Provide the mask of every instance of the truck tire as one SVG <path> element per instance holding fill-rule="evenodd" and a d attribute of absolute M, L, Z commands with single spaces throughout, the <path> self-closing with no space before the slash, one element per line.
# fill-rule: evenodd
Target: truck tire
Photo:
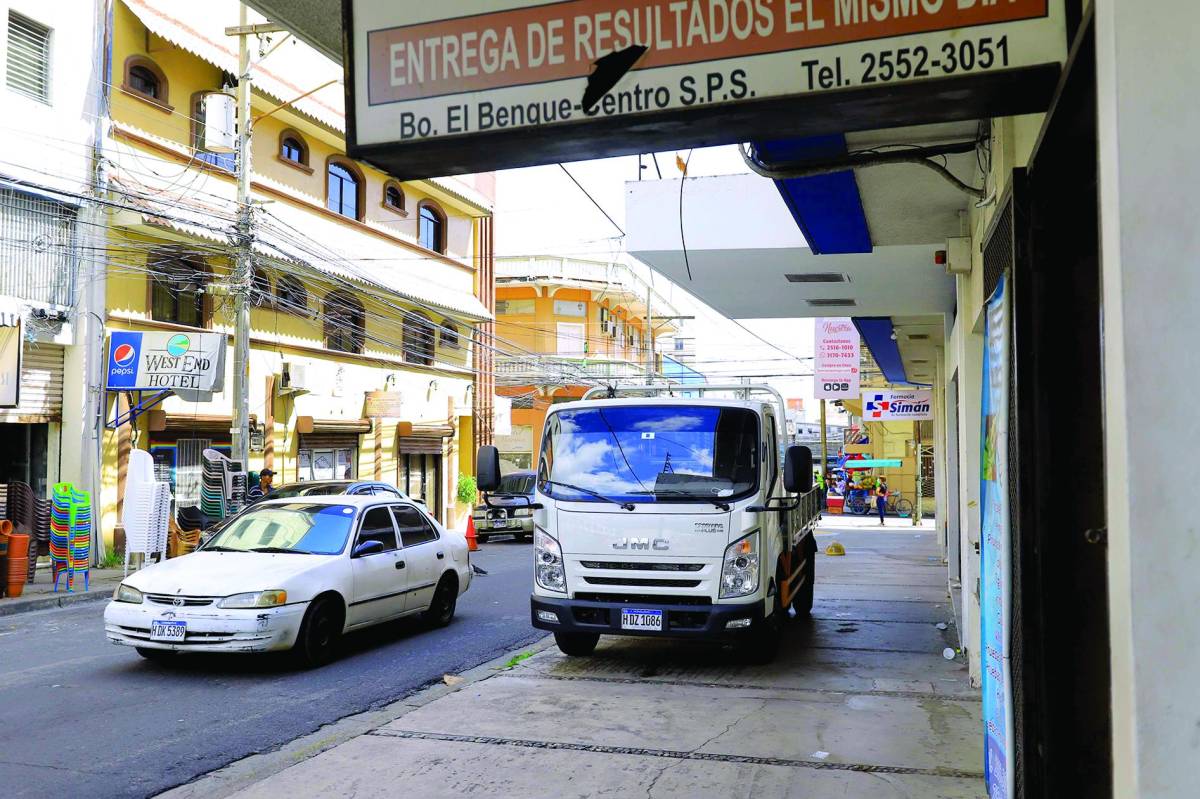
<path fill-rule="evenodd" d="M 807 555 L 807 561 L 804 571 L 804 585 L 796 592 L 792 598 L 791 606 L 798 618 L 810 616 L 814 604 L 815 570 L 815 554 L 811 553 Z"/>
<path fill-rule="evenodd" d="M 575 657 L 590 656 L 599 642 L 599 634 L 577 633 L 559 633 L 554 633 L 556 644 L 562 653 L 568 656 Z"/>

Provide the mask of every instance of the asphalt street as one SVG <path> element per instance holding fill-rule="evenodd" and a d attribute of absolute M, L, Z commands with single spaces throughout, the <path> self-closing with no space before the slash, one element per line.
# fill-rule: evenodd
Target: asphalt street
<path fill-rule="evenodd" d="M 165 666 L 145 661 L 131 649 L 108 644 L 102 631 L 104 601 L 0 618 L 0 797 L 78 796 L 137 797 L 153 795 L 253 753 L 269 750 L 346 716 L 385 705 L 443 677 L 489 660 L 507 649 L 536 641 L 543 635 L 530 626 L 528 604 L 532 569 L 530 545 L 498 538 L 473 555 L 473 562 L 490 573 L 475 578 L 468 592 L 460 598 L 455 619 L 447 628 L 432 631 L 406 620 L 346 636 L 343 655 L 331 665 L 312 671 L 295 670 L 280 656 L 192 655 Z"/>

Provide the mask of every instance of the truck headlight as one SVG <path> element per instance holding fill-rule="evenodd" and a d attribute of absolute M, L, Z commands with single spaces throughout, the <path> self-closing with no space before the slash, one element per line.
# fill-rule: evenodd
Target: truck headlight
<path fill-rule="evenodd" d="M 512 517 L 528 517 L 533 515 L 533 509 L 530 507 L 518 507 L 512 511 Z"/>
<path fill-rule="evenodd" d="M 223 598 L 216 603 L 217 607 L 228 609 L 243 609 L 276 607 L 287 603 L 287 593 L 283 590 L 267 590 L 256 592 L 240 593 Z"/>
<path fill-rule="evenodd" d="M 540 528 L 536 527 L 533 542 L 535 565 L 535 577 L 537 585 L 547 590 L 565 593 L 565 569 L 559 542 Z"/>
<path fill-rule="evenodd" d="M 758 589 L 760 565 L 759 548 L 759 533 L 755 531 L 739 539 L 728 546 L 725 553 L 721 579 L 720 598 L 730 598 L 743 596 L 754 593 Z"/>
<path fill-rule="evenodd" d="M 114 601 L 135 604 L 142 604 L 143 600 L 143 593 L 140 591 L 126 584 L 122 583 L 117 586 L 112 597 Z"/>

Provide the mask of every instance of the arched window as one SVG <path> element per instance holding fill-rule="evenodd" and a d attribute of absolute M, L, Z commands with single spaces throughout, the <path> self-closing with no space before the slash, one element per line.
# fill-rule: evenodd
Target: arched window
<path fill-rule="evenodd" d="M 284 275 L 279 277 L 276 283 L 276 306 L 283 311 L 305 315 L 308 311 L 308 298 L 307 291 L 302 282 L 296 277 L 292 275 Z"/>
<path fill-rule="evenodd" d="M 441 325 L 440 339 L 440 343 L 443 347 L 456 349 L 460 347 L 460 337 L 457 325 L 449 320 L 444 320 Z"/>
<path fill-rule="evenodd" d="M 327 162 L 327 187 L 326 206 L 331 210 L 346 217 L 357 220 L 362 220 L 363 204 L 363 189 L 365 182 L 359 169 L 351 161 L 336 156 Z"/>
<path fill-rule="evenodd" d="M 429 366 L 434 363 L 434 347 L 436 339 L 436 335 L 434 327 L 430 320 L 422 314 L 414 312 L 408 315 L 404 322 L 402 336 L 403 350 L 403 357 L 407 362 Z"/>
<path fill-rule="evenodd" d="M 323 321 L 325 345 L 328 349 L 343 352 L 361 354 L 364 348 L 366 316 L 361 302 L 349 292 L 338 290 L 327 295 L 324 302 L 323 313 Z"/>
<path fill-rule="evenodd" d="M 165 111 L 173 110 L 168 104 L 168 84 L 166 76 L 154 62 L 145 56 L 133 55 L 125 60 L 122 90 L 131 95 L 150 102 Z"/>
<path fill-rule="evenodd" d="M 445 234 L 445 216 L 436 206 L 428 202 L 423 202 L 419 207 L 419 241 L 420 245 L 430 250 L 440 253 L 444 253 L 446 249 Z"/>
<path fill-rule="evenodd" d="M 281 132 L 279 140 L 279 149 L 278 156 L 279 160 L 289 165 L 311 174 L 309 167 L 309 149 L 306 141 L 300 133 L 290 128 Z"/>
<path fill-rule="evenodd" d="M 271 282 L 266 272 L 260 268 L 254 268 L 251 279 L 251 297 L 253 304 L 258 306 L 269 304 L 272 299 Z"/>
<path fill-rule="evenodd" d="M 389 181 L 384 187 L 383 202 L 384 207 L 397 212 L 403 215 L 407 216 L 405 195 L 399 184 L 393 181 Z"/>
<path fill-rule="evenodd" d="M 167 322 L 194 327 L 205 327 L 207 322 L 204 290 L 210 276 L 204 262 L 170 250 L 152 252 L 148 264 L 151 277 L 150 296 L 151 318 L 157 321 Z"/>

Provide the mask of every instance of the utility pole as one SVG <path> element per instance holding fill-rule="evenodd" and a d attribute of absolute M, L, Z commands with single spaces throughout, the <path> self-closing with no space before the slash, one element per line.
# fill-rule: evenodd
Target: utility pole
<path fill-rule="evenodd" d="M 647 324 L 646 326 L 648 341 L 646 372 L 648 383 L 655 375 L 655 344 L 654 321 L 652 306 L 652 286 L 647 286 Z"/>
<path fill-rule="evenodd" d="M 232 282 L 235 311 L 233 386 L 234 399 L 232 437 L 232 452 L 234 459 L 240 461 L 242 469 L 248 469 L 249 445 L 249 351 L 250 317 L 249 291 L 252 284 L 252 210 L 250 204 L 251 156 L 251 87 L 249 49 L 246 31 L 238 34 L 239 44 L 239 60 L 237 92 L 237 203 L 238 209 L 236 266 Z M 246 29 L 248 22 L 247 7 L 239 3 L 239 28 Z"/>

